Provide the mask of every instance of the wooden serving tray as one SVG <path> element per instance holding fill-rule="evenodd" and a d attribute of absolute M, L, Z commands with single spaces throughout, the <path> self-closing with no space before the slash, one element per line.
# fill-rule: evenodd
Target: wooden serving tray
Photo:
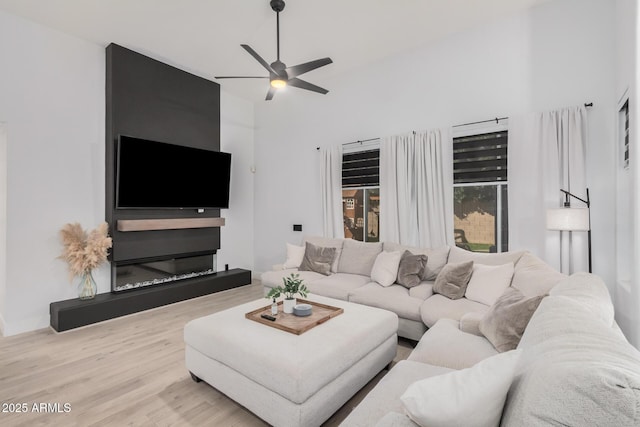
<path fill-rule="evenodd" d="M 310 316 L 301 317 L 291 314 L 287 314 L 282 311 L 283 302 L 278 302 L 278 315 L 276 315 L 276 321 L 271 321 L 261 317 L 262 314 L 271 315 L 271 305 L 263 307 L 245 314 L 246 318 L 266 325 L 271 327 L 295 334 L 299 335 L 326 321 L 341 314 L 345 311 L 341 308 L 301 299 L 297 299 L 298 304 L 306 303 L 312 305 L 312 312 Z"/>

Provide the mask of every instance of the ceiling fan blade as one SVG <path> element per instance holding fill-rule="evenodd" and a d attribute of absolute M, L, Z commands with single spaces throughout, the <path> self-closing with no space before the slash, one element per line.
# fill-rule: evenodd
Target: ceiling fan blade
<path fill-rule="evenodd" d="M 320 59 L 301 64 L 286 68 L 287 75 L 291 78 L 292 77 L 296 77 L 303 74 L 313 70 L 332 63 L 332 60 L 327 57 Z"/>
<path fill-rule="evenodd" d="M 268 101 L 272 99 L 277 89 L 273 87 L 270 86 L 270 87 L 266 96 L 265 100 Z"/>
<path fill-rule="evenodd" d="M 312 91 L 319 93 L 324 94 L 328 93 L 329 91 L 321 87 L 312 84 L 300 79 L 296 78 L 290 78 L 287 83 L 291 86 Z"/>
<path fill-rule="evenodd" d="M 269 77 L 249 76 L 216 76 L 213 78 L 218 79 L 268 79 Z"/>
<path fill-rule="evenodd" d="M 277 74 L 267 62 L 256 52 L 249 46 L 245 44 L 242 44 L 241 47 L 242 47 L 250 54 L 266 69 L 271 73 L 276 74 Z"/>

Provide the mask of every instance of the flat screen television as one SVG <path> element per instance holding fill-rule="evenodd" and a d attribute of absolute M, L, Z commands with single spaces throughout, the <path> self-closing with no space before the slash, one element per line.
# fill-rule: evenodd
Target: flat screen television
<path fill-rule="evenodd" d="M 217 151 L 195 148 L 120 135 L 117 142 L 116 163 L 116 209 L 187 209 L 228 208 L 231 164 L 231 154 Z"/>

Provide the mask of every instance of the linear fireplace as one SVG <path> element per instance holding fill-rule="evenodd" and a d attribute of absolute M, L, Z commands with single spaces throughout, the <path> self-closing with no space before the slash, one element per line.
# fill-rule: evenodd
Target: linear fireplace
<path fill-rule="evenodd" d="M 215 274 L 217 269 L 216 253 L 208 253 L 203 255 L 174 257 L 166 259 L 143 260 L 112 263 L 112 291 L 117 292 L 164 284 L 197 277 Z"/>

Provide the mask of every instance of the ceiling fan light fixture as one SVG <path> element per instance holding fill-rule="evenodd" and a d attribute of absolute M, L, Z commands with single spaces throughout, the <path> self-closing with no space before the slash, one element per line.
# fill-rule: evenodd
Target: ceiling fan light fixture
<path fill-rule="evenodd" d="M 277 90 L 290 86 L 323 94 L 327 94 L 328 90 L 310 83 L 297 77 L 303 74 L 332 63 L 331 59 L 327 57 L 288 67 L 280 59 L 280 36 L 279 13 L 283 11 L 285 4 L 285 0 L 270 0 L 270 5 L 273 11 L 276 12 L 276 37 L 277 59 L 269 65 L 260 55 L 247 44 L 240 45 L 244 49 L 269 72 L 269 77 L 247 76 L 226 76 L 214 77 L 217 79 L 228 79 L 232 78 L 247 79 L 261 78 L 270 80 L 270 86 L 265 99 L 267 101 L 271 101 Z"/>
<path fill-rule="evenodd" d="M 278 78 L 270 80 L 270 83 L 272 87 L 278 89 L 283 88 L 287 86 L 287 81 L 279 78 Z"/>

